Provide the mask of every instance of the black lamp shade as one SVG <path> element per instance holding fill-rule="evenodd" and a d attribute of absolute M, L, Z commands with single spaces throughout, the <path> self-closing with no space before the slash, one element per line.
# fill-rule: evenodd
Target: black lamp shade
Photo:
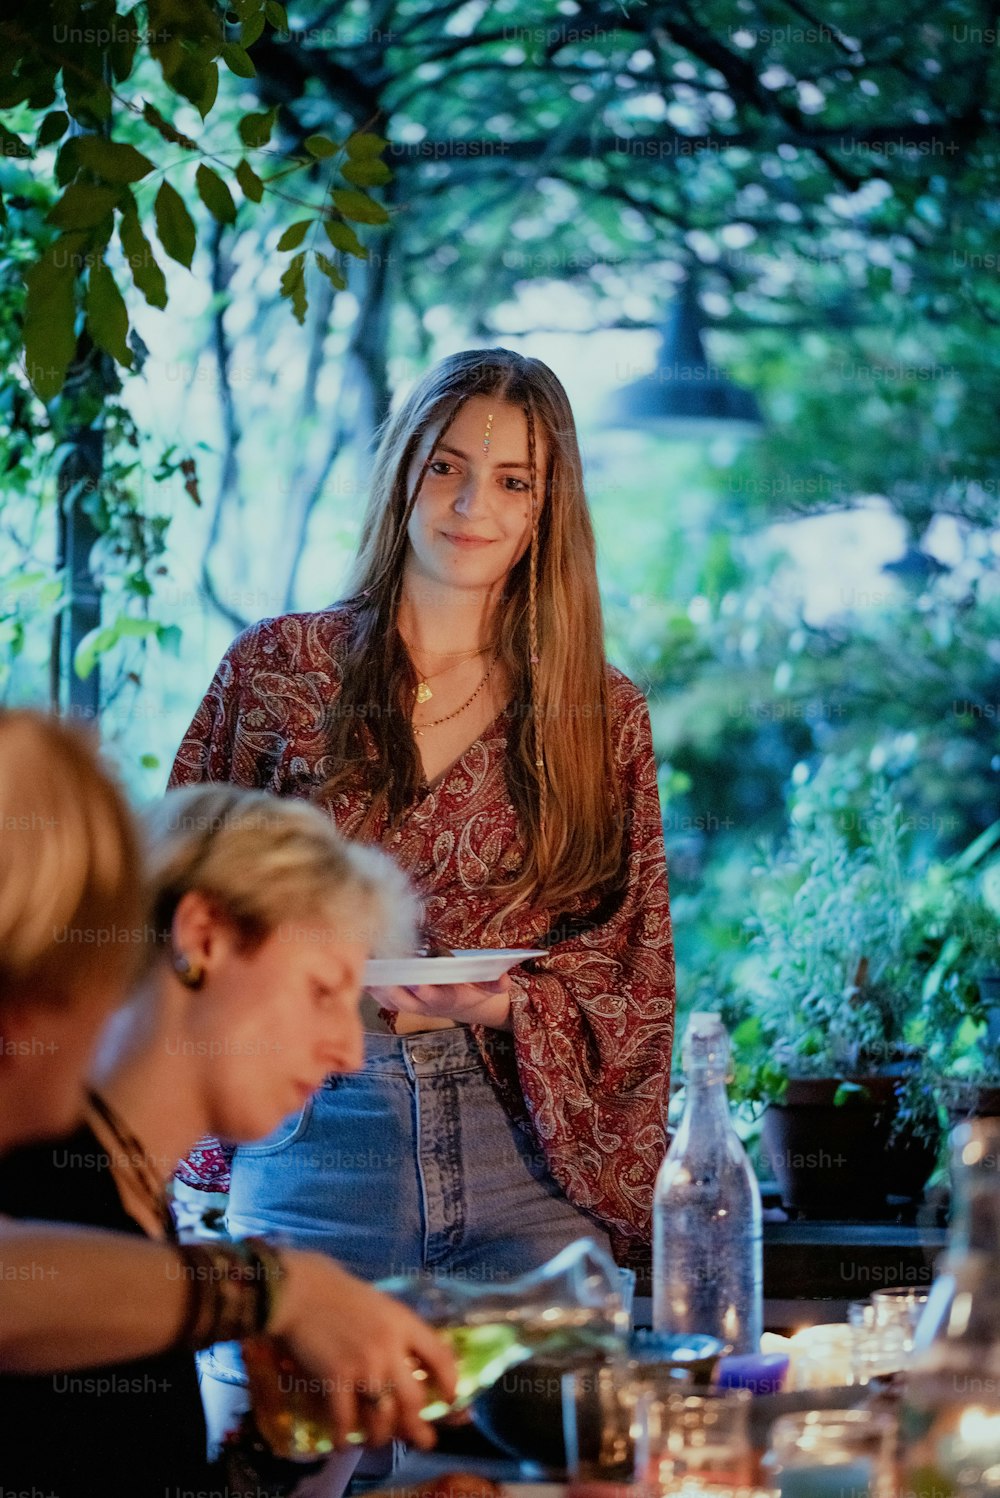
<path fill-rule="evenodd" d="M 699 310 L 694 290 L 686 282 L 672 304 L 664 329 L 659 360 L 654 372 L 615 391 L 609 400 L 606 425 L 662 431 L 663 435 L 700 437 L 725 433 L 755 435 L 763 428 L 763 419 L 754 394 L 730 380 L 720 368 L 707 361 L 701 335 Z"/>

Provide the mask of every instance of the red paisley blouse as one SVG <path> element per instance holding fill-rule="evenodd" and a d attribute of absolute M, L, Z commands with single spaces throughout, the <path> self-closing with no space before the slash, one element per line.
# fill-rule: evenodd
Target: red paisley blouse
<path fill-rule="evenodd" d="M 644 697 L 627 677 L 607 667 L 615 763 L 624 794 L 628 840 L 628 883 L 610 910 L 580 897 L 568 912 L 523 906 L 500 919 L 501 902 L 484 888 L 498 873 L 514 874 L 525 852 L 503 773 L 509 720 L 505 709 L 431 789 L 426 783 L 396 831 L 376 827 L 374 836 L 407 870 L 424 901 L 426 930 L 449 948 L 548 946 L 547 954 L 512 970 L 511 1016 L 514 1061 L 505 1064 L 482 1027 L 473 1027 L 489 1076 L 510 1116 L 541 1145 L 552 1173 L 569 1200 L 607 1225 L 619 1259 L 641 1258 L 650 1236 L 652 1188 L 664 1151 L 675 997 L 673 952 L 663 836 L 648 710 Z M 215 780 L 309 799 L 331 772 L 323 724 L 339 688 L 339 665 L 347 615 L 336 609 L 264 619 L 241 634 L 228 649 L 179 749 L 170 778 L 172 786 Z M 205 1140 L 187 1163 L 183 1178 L 206 1189 L 227 1190 L 229 1150 Z M 329 808 L 343 834 L 355 836 L 370 799 L 361 765 L 356 783 L 337 794 Z"/>

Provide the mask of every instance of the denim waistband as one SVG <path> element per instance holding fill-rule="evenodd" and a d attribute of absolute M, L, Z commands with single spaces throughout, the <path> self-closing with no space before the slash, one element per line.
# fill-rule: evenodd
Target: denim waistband
<path fill-rule="evenodd" d="M 471 1029 L 465 1025 L 401 1036 L 372 1032 L 365 1032 L 364 1072 L 428 1077 L 482 1068 L 479 1048 Z"/>

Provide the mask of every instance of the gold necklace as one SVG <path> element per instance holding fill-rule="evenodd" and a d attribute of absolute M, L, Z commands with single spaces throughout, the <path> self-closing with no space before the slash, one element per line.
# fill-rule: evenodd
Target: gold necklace
<path fill-rule="evenodd" d="M 427 683 L 455 669 L 466 660 L 485 654 L 489 647 L 468 651 L 446 653 L 458 657 L 449 665 L 436 672 L 428 674 L 419 671 L 413 656 L 412 646 L 400 634 L 418 676 L 418 681 L 416 689 L 416 702 L 422 704 L 431 699 L 434 695 Z"/>
<path fill-rule="evenodd" d="M 418 728 L 414 725 L 414 730 L 416 737 L 422 737 L 425 730 L 432 727 L 439 726 L 464 712 L 480 694 L 490 679 L 499 659 L 499 653 L 497 653 L 479 684 L 470 697 L 456 710 L 440 719 L 431 721 L 423 724 Z"/>

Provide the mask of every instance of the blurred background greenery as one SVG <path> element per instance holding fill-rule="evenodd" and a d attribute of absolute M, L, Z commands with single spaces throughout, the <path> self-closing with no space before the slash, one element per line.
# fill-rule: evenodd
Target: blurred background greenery
<path fill-rule="evenodd" d="M 0 333 L 7 374 L 0 401 L 4 480 L 0 504 L 0 686 L 4 700 L 94 711 L 138 800 L 161 792 L 175 747 L 232 635 L 258 617 L 331 603 L 360 524 L 373 434 L 390 403 L 429 362 L 459 347 L 501 343 L 547 360 L 566 384 L 577 412 L 597 533 L 609 653 L 650 696 L 669 856 L 681 1011 L 722 1000 L 734 1022 L 753 1008 L 754 871 L 789 832 L 789 806 L 817 786 L 850 839 L 866 842 L 864 811 L 874 784 L 889 786 L 902 820 L 905 898 L 935 932 L 914 983 L 932 971 L 950 931 L 929 893 L 1000 811 L 1000 625 L 997 430 L 1000 384 L 997 20 L 985 0 L 801 3 L 797 0 L 548 0 L 397 0 L 234 7 L 214 14 L 231 51 L 205 118 L 142 45 L 154 9 L 106 2 L 75 11 L 140 28 L 135 57 L 103 110 L 75 122 L 155 155 L 156 172 L 134 190 L 150 236 L 153 186 L 168 178 L 187 204 L 199 231 L 192 269 L 164 261 L 169 307 L 148 306 L 128 283 L 126 256 L 106 251 L 128 307 L 131 370 L 82 338 L 63 393 L 40 400 L 22 362 L 25 271 L 54 239 L 49 213 L 61 189 L 51 117 L 61 99 L 5 91 Z M 387 221 L 358 225 L 367 258 L 333 254 L 345 287 L 307 270 L 308 309 L 294 320 L 282 294 L 279 237 L 325 201 L 327 164 L 305 142 L 377 131 L 392 180 L 371 190 Z M 629 386 L 652 371 L 663 386 L 727 377 L 757 398 L 761 424 L 619 425 Z M 94 528 L 87 549 L 102 616 L 71 660 L 64 630 L 84 574 L 71 586 L 67 536 L 83 517 Z M 265 186 L 261 203 L 238 191 L 239 120 L 276 108 L 270 141 L 245 153 Z M 707 369 L 682 364 L 660 331 L 682 297 L 702 330 Z M 234 212 L 214 213 L 193 181 L 200 160 L 233 185 Z M 101 454 L 87 482 L 67 485 L 65 463 L 98 433 Z M 136 106 L 146 100 L 195 147 L 173 147 Z M 866 954 L 844 951 L 844 987 Z M 996 948 L 995 914 L 987 901 L 985 946 Z M 972 873 L 990 873 L 988 848 Z"/>

